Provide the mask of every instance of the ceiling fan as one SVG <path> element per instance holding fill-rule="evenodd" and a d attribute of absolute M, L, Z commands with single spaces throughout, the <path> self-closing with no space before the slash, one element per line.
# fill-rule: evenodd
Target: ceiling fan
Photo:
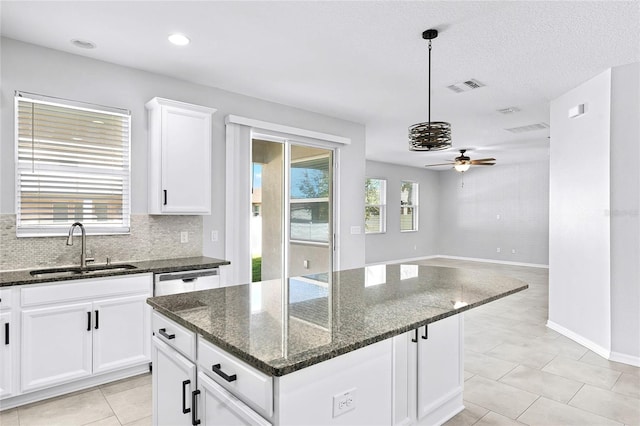
<path fill-rule="evenodd" d="M 490 166 L 495 164 L 495 158 L 487 158 L 475 160 L 471 160 L 469 156 L 465 156 L 466 149 L 459 150 L 461 155 L 455 158 L 453 162 L 426 165 L 425 167 L 432 167 L 439 166 L 452 165 L 456 171 L 461 172 L 467 171 L 472 165 L 481 165 Z"/>

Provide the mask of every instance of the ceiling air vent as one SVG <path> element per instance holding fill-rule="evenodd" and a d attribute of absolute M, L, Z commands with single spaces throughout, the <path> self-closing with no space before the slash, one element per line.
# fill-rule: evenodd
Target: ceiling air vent
<path fill-rule="evenodd" d="M 521 109 L 517 107 L 513 106 L 512 107 L 502 108 L 504 109 L 499 109 L 496 111 L 502 114 L 509 114 L 521 111 Z"/>
<path fill-rule="evenodd" d="M 541 130 L 549 128 L 549 125 L 545 123 L 538 123 L 534 124 L 506 129 L 504 129 L 513 133 L 521 133 L 525 132 Z"/>
<path fill-rule="evenodd" d="M 484 84 L 475 79 L 471 79 L 466 81 L 447 86 L 451 90 L 457 93 L 460 93 L 486 86 Z"/>

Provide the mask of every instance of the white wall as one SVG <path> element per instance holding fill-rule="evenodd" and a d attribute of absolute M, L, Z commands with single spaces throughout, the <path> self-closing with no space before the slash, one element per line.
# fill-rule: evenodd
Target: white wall
<path fill-rule="evenodd" d="M 611 210 L 610 223 L 611 241 L 611 322 L 612 358 L 630 356 L 640 362 L 640 185 L 640 109 L 640 63 L 613 68 L 611 86 L 611 192 L 610 196 Z"/>
<path fill-rule="evenodd" d="M 636 63 L 607 70 L 553 101 L 551 105 L 551 154 L 550 173 L 551 181 L 550 204 L 550 279 L 549 324 L 553 327 L 603 355 L 615 360 L 640 365 L 640 174 L 637 167 L 640 160 L 640 123 L 640 64 Z M 568 118 L 568 109 L 582 103 L 586 104 L 586 112 L 582 117 Z"/>
<path fill-rule="evenodd" d="M 610 347 L 610 277 L 609 180 L 610 71 L 606 71 L 551 102 L 550 195 L 550 230 L 549 322 L 558 325 L 608 351 Z M 568 109 L 585 102 L 588 110 L 585 115 L 575 118 L 568 118 Z"/>
<path fill-rule="evenodd" d="M 438 210 L 438 173 L 418 168 L 371 161 L 366 161 L 366 177 L 387 179 L 387 213 L 386 234 L 366 234 L 366 264 L 388 261 L 407 259 L 437 254 Z M 419 226 L 417 232 L 400 232 L 400 189 L 402 180 L 415 181 L 419 183 Z M 361 182 L 362 193 L 359 197 L 364 198 L 364 178 Z M 364 209 L 361 209 L 361 221 L 364 222 Z"/>
<path fill-rule="evenodd" d="M 0 175 L 0 213 L 14 214 L 14 178 L 13 93 L 18 90 L 129 109 L 132 113 L 132 213 L 146 213 L 147 169 L 147 139 L 145 102 L 156 96 L 218 108 L 213 121 L 213 157 L 212 214 L 203 218 L 203 254 L 224 259 L 225 188 L 225 115 L 234 114 L 280 124 L 348 137 L 353 142 L 342 150 L 341 223 L 341 257 L 340 262 L 342 269 L 364 265 L 364 235 L 350 235 L 349 230 L 352 225 L 362 226 L 364 201 L 362 197 L 365 165 L 364 154 L 365 130 L 363 125 L 249 97 L 164 76 L 3 38 L 1 42 L 1 67 L 2 88 L 0 101 L 2 108 L 1 116 Z M 219 231 L 219 242 L 210 242 L 211 230 Z"/>
<path fill-rule="evenodd" d="M 438 218 L 439 224 L 438 253 L 444 255 L 543 265 L 548 265 L 549 185 L 549 166 L 547 161 L 542 161 L 508 165 L 500 164 L 499 157 L 495 166 L 485 167 L 472 167 L 463 174 L 452 171 L 441 171 L 439 185 L 439 205 Z"/>

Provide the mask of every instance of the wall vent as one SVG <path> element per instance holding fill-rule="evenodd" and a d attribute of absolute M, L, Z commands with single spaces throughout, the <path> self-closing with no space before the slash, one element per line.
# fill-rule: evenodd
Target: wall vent
<path fill-rule="evenodd" d="M 506 129 L 504 129 L 513 133 L 521 133 L 525 132 L 541 130 L 549 128 L 549 125 L 546 123 L 540 122 L 542 123 L 537 123 L 529 125 L 511 128 Z"/>
<path fill-rule="evenodd" d="M 480 88 L 486 85 L 474 79 L 471 79 L 466 81 L 457 83 L 446 87 L 457 93 L 460 93 Z"/>
<path fill-rule="evenodd" d="M 517 107 L 513 106 L 512 107 L 502 108 L 504 109 L 499 109 L 496 111 L 502 114 L 509 114 L 521 111 L 521 109 Z"/>

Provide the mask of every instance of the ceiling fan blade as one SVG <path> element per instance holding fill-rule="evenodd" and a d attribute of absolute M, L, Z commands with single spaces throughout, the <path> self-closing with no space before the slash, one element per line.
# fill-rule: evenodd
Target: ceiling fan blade
<path fill-rule="evenodd" d="M 483 159 L 479 159 L 471 160 L 471 164 L 475 164 L 477 163 L 490 161 L 493 162 L 497 160 L 494 158 L 485 158 Z"/>
<path fill-rule="evenodd" d="M 455 164 L 456 163 L 451 162 L 449 163 L 445 163 L 435 164 L 425 165 L 425 167 L 445 166 L 451 166 Z"/>
<path fill-rule="evenodd" d="M 474 166 L 491 166 L 496 164 L 494 163 L 472 163 L 474 162 L 470 163 Z"/>

